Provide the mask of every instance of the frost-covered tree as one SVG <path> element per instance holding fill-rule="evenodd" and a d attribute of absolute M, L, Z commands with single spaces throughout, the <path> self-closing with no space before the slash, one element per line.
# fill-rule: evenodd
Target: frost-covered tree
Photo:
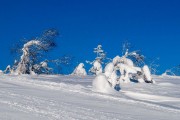
<path fill-rule="evenodd" d="M 116 72 L 116 69 L 113 63 L 111 62 L 109 63 L 105 66 L 104 73 L 107 78 L 108 82 L 110 83 L 113 88 L 114 88 L 117 83 L 118 85 L 118 76 Z"/>
<path fill-rule="evenodd" d="M 44 55 L 50 50 L 56 46 L 55 39 L 58 34 L 57 30 L 53 29 L 49 29 L 44 32 L 41 37 L 34 39 L 30 40 L 25 43 L 24 44 L 21 50 L 22 52 L 22 54 L 19 61 L 16 61 L 12 69 L 15 73 L 20 74 L 35 74 L 33 73 L 41 74 L 45 73 L 45 74 L 49 73 L 52 69 L 51 69 L 45 65 L 47 65 L 47 62 L 39 62 L 42 61 Z"/>
<path fill-rule="evenodd" d="M 52 74 L 52 70 L 54 70 L 48 66 L 48 60 L 44 60 L 46 61 L 43 61 L 38 64 L 33 65 L 30 70 L 31 73 L 29 74 Z"/>
<path fill-rule="evenodd" d="M 127 48 L 126 51 L 122 57 L 118 56 L 114 57 L 112 61 L 113 64 L 116 69 L 119 70 L 120 74 L 119 82 L 120 81 L 122 81 L 127 83 L 131 81 L 133 79 L 137 80 L 139 82 L 146 82 L 151 83 L 149 82 L 153 83 L 154 82 L 151 77 L 151 74 L 149 68 L 144 62 L 144 56 L 138 53 L 140 52 L 136 51 L 130 52 L 129 51 Z M 141 63 L 141 65 L 139 64 L 136 63 Z"/>
<path fill-rule="evenodd" d="M 30 48 L 31 46 L 35 46 L 37 47 L 41 46 L 41 45 L 40 41 L 36 40 L 32 40 L 30 41 L 25 44 L 24 45 L 22 49 L 23 53 L 20 59 L 20 61 L 17 66 L 16 73 L 21 74 L 30 74 L 31 69 L 32 71 L 33 64 L 30 58 Z"/>
<path fill-rule="evenodd" d="M 89 72 L 94 74 L 97 75 L 103 72 L 103 67 L 102 69 L 101 61 L 98 59 L 93 62 L 93 66 L 90 68 Z"/>
<path fill-rule="evenodd" d="M 93 52 L 96 54 L 96 57 L 94 61 L 93 62 L 87 61 L 86 62 L 92 65 L 92 66 L 89 71 L 91 73 L 97 75 L 103 72 L 103 69 L 102 64 L 104 64 L 104 60 L 108 59 L 106 58 L 106 54 L 102 48 L 102 45 L 98 45 L 96 48 L 95 47 Z"/>
<path fill-rule="evenodd" d="M 102 61 L 106 58 L 106 54 L 102 48 L 102 45 L 98 45 L 97 48 L 94 48 L 94 54 L 95 52 L 97 56 L 96 56 L 95 60 L 99 60 L 102 64 L 104 62 Z"/>
<path fill-rule="evenodd" d="M 72 74 L 73 75 L 82 76 L 86 76 L 87 75 L 86 71 L 84 67 L 84 64 L 82 63 L 80 63 L 75 69 Z"/>
<path fill-rule="evenodd" d="M 3 72 L 3 73 L 7 74 L 8 73 L 12 73 L 12 70 L 10 65 L 9 64 Z"/>
<path fill-rule="evenodd" d="M 50 62 L 51 64 L 55 70 L 53 71 L 54 73 L 63 74 L 71 74 L 74 69 L 73 69 L 75 57 L 71 55 L 64 55 L 58 58 L 59 59 L 52 60 L 48 60 L 49 64 Z"/>
<path fill-rule="evenodd" d="M 168 69 L 161 75 L 167 75 L 176 76 L 180 76 L 180 65 L 176 66 L 171 68 L 172 69 Z"/>

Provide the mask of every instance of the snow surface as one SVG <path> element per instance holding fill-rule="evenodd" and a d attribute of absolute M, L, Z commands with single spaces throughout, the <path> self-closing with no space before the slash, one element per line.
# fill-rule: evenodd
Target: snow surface
<path fill-rule="evenodd" d="M 99 93 L 94 91 L 92 87 L 92 82 L 96 76 L 90 76 L 82 77 L 72 76 L 50 75 L 33 75 L 35 76 L 23 75 L 20 76 L 16 75 L 0 75 L 0 120 L 76 120 L 120 120 L 179 120 L 180 116 L 180 77 L 160 76 L 153 76 L 153 78 L 156 82 L 155 84 L 139 83 L 135 83 L 121 84 L 121 88 L 120 92 L 107 93 Z"/>

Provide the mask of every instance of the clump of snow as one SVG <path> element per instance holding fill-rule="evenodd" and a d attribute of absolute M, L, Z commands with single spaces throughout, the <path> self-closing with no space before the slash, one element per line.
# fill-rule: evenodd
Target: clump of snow
<path fill-rule="evenodd" d="M 48 66 L 47 62 L 44 61 L 39 64 L 44 68 L 47 68 Z"/>
<path fill-rule="evenodd" d="M 112 63 L 108 63 L 105 67 L 104 72 L 107 77 L 110 77 L 112 73 L 114 70 L 114 64 Z"/>
<path fill-rule="evenodd" d="M 107 77 L 109 82 L 111 83 L 112 87 L 114 87 L 117 83 L 118 75 L 117 77 L 116 71 L 114 67 L 114 65 L 111 61 L 111 63 L 108 63 L 105 68 L 104 71 L 105 76 Z"/>
<path fill-rule="evenodd" d="M 120 63 L 121 58 L 119 57 L 121 56 L 117 56 L 115 57 L 114 57 L 112 61 L 115 66 L 119 63 Z"/>
<path fill-rule="evenodd" d="M 150 71 L 148 66 L 146 65 L 142 68 L 143 74 L 144 72 L 145 81 L 150 83 L 154 83 L 154 81 L 152 79 Z"/>
<path fill-rule="evenodd" d="M 125 57 L 122 57 L 120 61 L 122 62 L 120 63 L 123 63 L 129 66 L 134 67 L 133 61 L 132 60 Z"/>
<path fill-rule="evenodd" d="M 120 63 L 120 64 L 117 65 L 119 69 L 121 74 L 120 81 L 124 81 L 125 83 L 129 83 L 130 81 L 129 73 L 130 74 L 136 74 L 137 72 L 134 68 L 129 66 L 125 64 Z"/>
<path fill-rule="evenodd" d="M 95 60 L 95 62 L 94 62 L 92 67 L 89 71 L 92 73 L 95 73 L 96 75 L 101 74 L 103 70 L 102 71 L 102 66 L 99 60 Z"/>
<path fill-rule="evenodd" d="M 4 74 L 4 73 L 1 69 L 0 71 L 0 75 Z"/>
<path fill-rule="evenodd" d="M 114 70 L 111 74 L 109 78 L 108 79 L 108 80 L 111 84 L 113 89 L 118 83 L 119 85 L 118 81 L 118 77 L 116 71 Z"/>
<path fill-rule="evenodd" d="M 108 79 L 104 74 L 101 74 L 97 75 L 95 79 L 94 79 L 92 83 L 93 87 L 93 90 L 98 92 L 107 93 L 111 93 L 113 90 L 108 81 Z"/>
<path fill-rule="evenodd" d="M 84 67 L 84 64 L 82 63 L 80 63 L 75 69 L 72 74 L 73 75 L 82 76 L 86 76 L 87 75 L 86 71 Z"/>

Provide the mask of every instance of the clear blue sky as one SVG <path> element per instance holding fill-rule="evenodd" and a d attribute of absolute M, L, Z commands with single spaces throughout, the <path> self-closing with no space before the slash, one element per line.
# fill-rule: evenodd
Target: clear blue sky
<path fill-rule="evenodd" d="M 0 49 L 0 69 L 4 69 L 9 64 L 13 63 L 13 58 L 9 50 L 12 46 L 15 43 L 19 40 L 25 38 L 29 38 L 40 35 L 43 30 L 50 28 L 55 28 L 59 30 L 61 35 L 57 38 L 58 47 L 50 53 L 51 57 L 55 58 L 64 54 L 71 54 L 76 57 L 79 61 L 84 62 L 86 59 L 91 61 L 95 57 L 92 51 L 98 44 L 102 44 L 109 57 L 113 57 L 118 54 L 121 55 L 121 47 L 123 42 L 127 40 L 137 49 L 141 50 L 144 55 L 148 57 L 160 57 L 159 63 L 160 67 L 159 66 L 160 73 L 166 69 L 180 64 L 180 0 L 10 0 L 1 0 L 0 5 Z"/>

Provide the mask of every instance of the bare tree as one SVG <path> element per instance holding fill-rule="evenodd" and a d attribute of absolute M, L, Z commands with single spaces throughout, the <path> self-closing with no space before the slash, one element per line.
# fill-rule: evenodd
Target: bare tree
<path fill-rule="evenodd" d="M 178 65 L 176 66 L 166 70 L 162 75 L 169 75 L 176 76 L 180 76 L 180 65 Z"/>

